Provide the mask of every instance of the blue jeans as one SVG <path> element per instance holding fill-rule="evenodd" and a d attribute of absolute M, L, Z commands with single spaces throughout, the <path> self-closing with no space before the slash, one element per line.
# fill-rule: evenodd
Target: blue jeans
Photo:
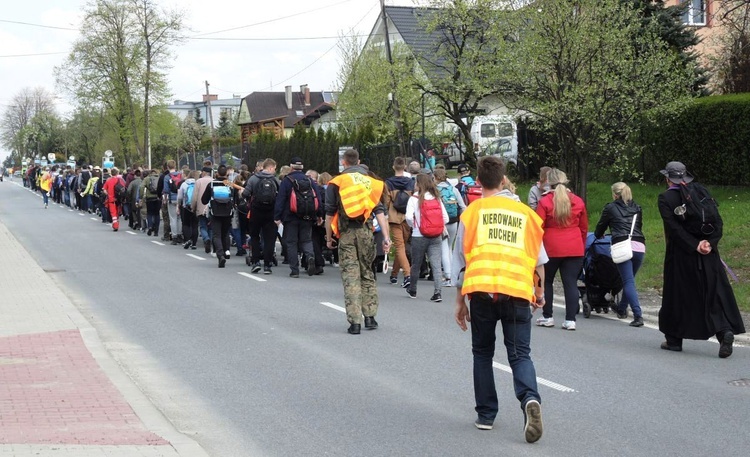
<path fill-rule="evenodd" d="M 205 242 L 212 240 L 211 232 L 209 229 L 209 219 L 205 216 L 198 216 L 199 231 L 201 239 Z"/>
<path fill-rule="evenodd" d="M 46 207 L 48 204 L 49 195 L 48 191 L 42 190 L 43 202 Z"/>
<path fill-rule="evenodd" d="M 92 210 L 92 197 L 90 194 L 86 194 L 83 198 L 83 208 L 81 208 L 85 211 L 91 212 Z"/>
<path fill-rule="evenodd" d="M 623 284 L 623 291 L 622 298 L 618 306 L 618 312 L 623 313 L 627 310 L 629 304 L 635 317 L 641 317 L 642 313 L 636 288 L 635 281 L 635 277 L 641 265 L 645 255 L 643 252 L 633 252 L 632 259 L 617 265 Z"/>
<path fill-rule="evenodd" d="M 541 402 L 537 385 L 535 368 L 530 356 L 531 316 L 529 301 L 502 295 L 497 302 L 487 296 L 483 297 L 473 294 L 470 304 L 473 362 L 473 371 L 476 411 L 480 419 L 493 422 L 498 412 L 498 400 L 494 381 L 493 360 L 496 338 L 495 334 L 497 320 L 501 322 L 508 361 L 512 371 L 515 395 L 523 408 L 528 401 L 534 399 Z"/>

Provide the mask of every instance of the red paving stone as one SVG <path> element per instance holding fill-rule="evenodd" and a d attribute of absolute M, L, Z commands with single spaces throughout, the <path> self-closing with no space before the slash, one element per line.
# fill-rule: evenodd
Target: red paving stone
<path fill-rule="evenodd" d="M 92 445 L 169 445 L 166 440 L 148 431 L 123 397 L 103 372 L 86 347 L 77 329 L 56 332 L 6 337 L 0 338 L 0 444 L 69 444 Z"/>

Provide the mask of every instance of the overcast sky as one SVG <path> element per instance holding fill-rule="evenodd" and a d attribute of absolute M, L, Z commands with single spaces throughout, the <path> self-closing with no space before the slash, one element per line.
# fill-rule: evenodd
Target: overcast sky
<path fill-rule="evenodd" d="M 169 78 L 173 100 L 198 101 L 205 92 L 205 81 L 209 81 L 211 93 L 228 99 L 235 95 L 244 96 L 255 91 L 283 91 L 285 85 L 292 85 L 296 90 L 305 83 L 314 91 L 335 89 L 339 60 L 336 37 L 341 33 L 369 34 L 379 14 L 381 0 L 286 0 L 280 1 L 244 0 L 156 0 L 161 7 L 184 11 L 189 40 L 174 50 L 175 56 Z M 27 0 L 3 2 L 0 20 L 0 102 L 0 111 L 5 111 L 13 95 L 25 87 L 44 87 L 57 96 L 56 104 L 62 115 L 71 110 L 71 103 L 55 86 L 53 68 L 61 63 L 76 39 L 86 0 Z M 413 6 L 416 2 L 412 0 L 386 0 L 387 5 Z M 254 40 L 218 40 L 214 38 L 238 38 Z M 0 146 L 0 161 L 8 154 Z M 306 38 L 301 40 L 279 40 L 279 38 Z"/>

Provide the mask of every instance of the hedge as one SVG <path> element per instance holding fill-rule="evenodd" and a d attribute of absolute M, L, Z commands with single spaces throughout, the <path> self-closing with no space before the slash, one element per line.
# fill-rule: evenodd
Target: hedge
<path fill-rule="evenodd" d="M 649 115 L 650 120 L 644 121 L 643 135 L 645 176 L 646 180 L 659 179 L 658 171 L 668 162 L 675 160 L 683 162 L 696 179 L 707 184 L 732 185 L 750 185 L 750 93 L 698 98 L 683 107 L 669 107 Z"/>

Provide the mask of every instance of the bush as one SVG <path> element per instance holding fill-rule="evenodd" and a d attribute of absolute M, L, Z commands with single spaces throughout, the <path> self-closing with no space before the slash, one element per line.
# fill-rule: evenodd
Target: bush
<path fill-rule="evenodd" d="M 644 165 L 645 179 L 650 182 L 662 179 L 658 173 L 667 162 L 675 160 L 683 162 L 696 179 L 707 184 L 734 185 L 750 185 L 750 94 L 735 94 L 730 95 L 699 98 L 682 107 L 669 107 L 650 114 L 643 127 Z"/>

